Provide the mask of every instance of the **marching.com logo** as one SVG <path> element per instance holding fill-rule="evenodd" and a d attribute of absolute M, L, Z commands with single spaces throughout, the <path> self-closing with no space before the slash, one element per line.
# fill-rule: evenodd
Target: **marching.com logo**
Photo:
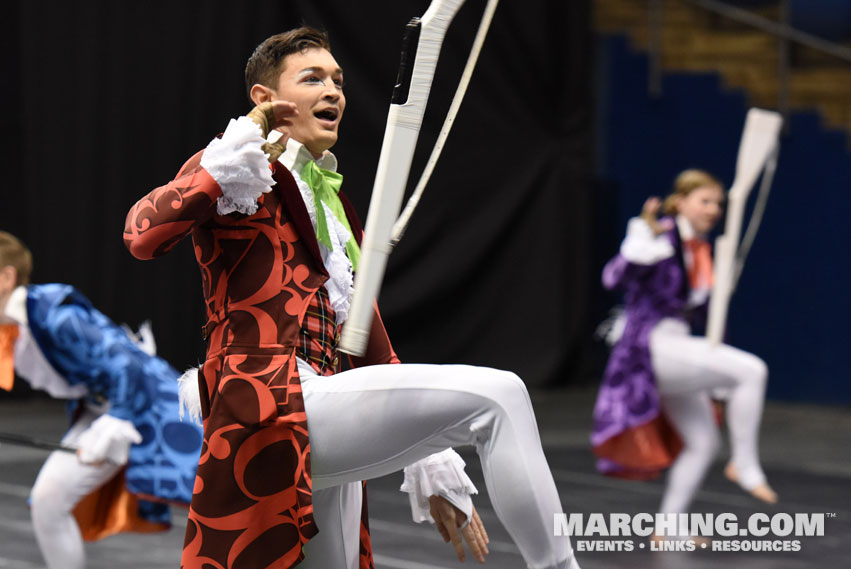
<path fill-rule="evenodd" d="M 558 512 L 554 517 L 554 536 L 566 536 L 574 538 L 577 551 L 631 551 L 637 548 L 655 551 L 693 551 L 697 549 L 709 549 L 715 551 L 800 551 L 801 540 L 792 538 L 824 536 L 825 518 L 836 514 L 814 513 L 777 513 L 770 515 L 763 513 L 751 514 L 743 522 L 733 513 L 630 514 L 622 513 L 563 514 Z M 656 540 L 632 540 L 633 537 L 646 538 L 652 535 L 664 538 Z M 623 539 L 580 539 L 576 538 L 627 538 Z"/>

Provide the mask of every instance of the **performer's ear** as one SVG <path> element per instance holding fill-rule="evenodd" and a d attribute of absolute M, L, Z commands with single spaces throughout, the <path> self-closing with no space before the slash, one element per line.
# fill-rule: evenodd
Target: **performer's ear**
<path fill-rule="evenodd" d="M 273 92 L 270 88 L 260 84 L 254 84 L 250 90 L 250 97 L 256 106 L 263 103 L 271 101 L 273 96 Z"/>

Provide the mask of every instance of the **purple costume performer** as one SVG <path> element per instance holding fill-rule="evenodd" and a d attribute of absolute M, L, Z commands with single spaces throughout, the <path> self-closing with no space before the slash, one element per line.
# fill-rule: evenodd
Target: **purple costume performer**
<path fill-rule="evenodd" d="M 622 336 L 612 350 L 594 409 L 594 425 L 591 440 L 594 451 L 599 458 L 597 466 L 602 473 L 631 478 L 653 478 L 672 463 L 681 446 L 679 437 L 664 418 L 652 368 L 649 343 L 651 329 L 662 319 L 667 317 L 684 318 L 691 287 L 683 259 L 683 245 L 675 223 L 669 218 L 672 228 L 665 233 L 676 254 L 655 263 L 644 265 L 631 262 L 620 252 L 607 263 L 602 274 L 603 285 L 610 290 L 620 286 L 625 289 L 625 325 Z"/>

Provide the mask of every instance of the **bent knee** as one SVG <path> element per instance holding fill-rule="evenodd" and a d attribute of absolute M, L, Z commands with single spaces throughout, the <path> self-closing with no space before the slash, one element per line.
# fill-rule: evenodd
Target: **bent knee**
<path fill-rule="evenodd" d="M 750 364 L 752 368 L 752 376 L 759 379 L 759 380 L 764 382 L 768 379 L 769 370 L 767 365 L 764 360 L 753 354 L 752 359 Z"/>
<path fill-rule="evenodd" d="M 532 415 L 531 403 L 527 389 L 522 379 L 512 372 L 485 367 L 463 365 L 445 366 L 445 378 L 451 386 L 451 390 L 472 396 L 469 404 L 473 406 L 469 411 L 479 414 L 483 413 L 509 417 L 516 417 Z"/>
<path fill-rule="evenodd" d="M 521 378 L 512 372 L 493 369 L 486 369 L 487 375 L 481 383 L 482 390 L 479 394 L 484 400 L 486 406 L 495 412 L 506 417 L 516 418 L 523 417 L 533 414 L 527 388 Z"/>
<path fill-rule="evenodd" d="M 709 364 L 710 369 L 726 377 L 735 384 L 754 383 L 766 383 L 768 375 L 768 367 L 764 360 L 751 353 L 733 348 L 733 351 L 719 352 L 719 357 Z"/>
<path fill-rule="evenodd" d="M 489 393 L 490 397 L 499 402 L 527 401 L 529 397 L 526 385 L 518 375 L 512 372 L 508 371 L 493 369 L 488 369 L 488 379 Z"/>
<path fill-rule="evenodd" d="M 769 369 L 764 360 L 757 356 L 749 353 L 744 353 L 739 360 L 738 371 L 738 381 L 764 385 L 767 381 Z"/>

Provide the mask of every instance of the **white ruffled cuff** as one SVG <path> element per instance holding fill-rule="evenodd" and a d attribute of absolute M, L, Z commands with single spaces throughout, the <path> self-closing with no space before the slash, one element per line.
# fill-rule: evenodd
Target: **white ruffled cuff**
<path fill-rule="evenodd" d="M 258 206 L 257 200 L 264 193 L 269 192 L 275 183 L 269 166 L 268 156 L 261 148 L 265 142 L 260 127 L 246 116 L 231 119 L 222 137 L 213 139 L 204 151 L 200 164 L 215 180 L 224 194 L 217 200 L 217 214 L 224 215 L 236 212 L 248 215 L 254 214 Z"/>
<path fill-rule="evenodd" d="M 139 444 L 144 439 L 131 422 L 110 415 L 104 414 L 97 418 L 80 436 L 77 445 L 79 452 L 79 460 L 84 463 L 96 463 L 108 460 L 115 464 L 122 465 L 127 463 L 131 444 Z"/>
<path fill-rule="evenodd" d="M 673 256 L 675 251 L 666 233 L 655 235 L 649 224 L 643 219 L 636 217 L 629 220 L 626 236 L 620 247 L 620 254 L 631 263 L 641 265 L 651 265 Z"/>
<path fill-rule="evenodd" d="M 471 520 L 473 507 L 471 495 L 477 493 L 475 486 L 464 470 L 465 462 L 452 448 L 429 456 L 404 468 L 404 481 L 400 490 L 409 494 L 413 520 L 418 523 L 426 521 L 435 523 L 430 514 L 429 496 L 439 495 L 466 514 L 465 526 Z"/>

